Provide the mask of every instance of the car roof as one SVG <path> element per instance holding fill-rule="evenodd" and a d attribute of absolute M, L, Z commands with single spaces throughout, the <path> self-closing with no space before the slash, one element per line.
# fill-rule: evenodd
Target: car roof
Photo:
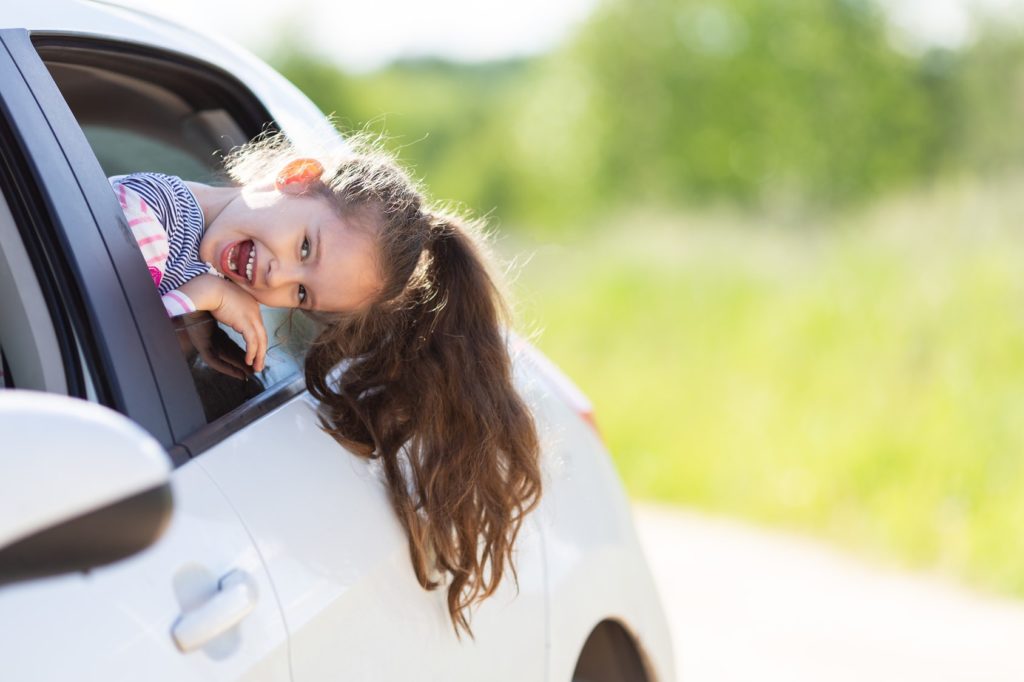
<path fill-rule="evenodd" d="M 190 59 L 203 61 L 235 76 L 258 97 L 281 127 L 298 143 L 323 144 L 326 139 L 338 138 L 334 129 L 310 100 L 282 76 L 244 48 L 199 28 L 188 26 L 158 15 L 105 0 L 44 0 L 37 2 L 4 3 L 0 11 L 0 29 L 27 29 L 32 35 L 67 36 L 116 41 L 179 54 Z"/>

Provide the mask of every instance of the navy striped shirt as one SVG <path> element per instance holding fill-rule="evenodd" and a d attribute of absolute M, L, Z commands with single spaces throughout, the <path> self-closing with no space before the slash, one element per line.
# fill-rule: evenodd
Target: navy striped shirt
<path fill-rule="evenodd" d="M 169 253 L 164 272 L 158 286 L 159 293 L 163 295 L 178 288 L 196 276 L 210 272 L 211 268 L 199 258 L 199 247 L 205 228 L 205 218 L 198 201 L 181 179 L 175 176 L 152 172 L 139 172 L 127 175 L 115 176 L 108 178 L 112 185 L 121 184 L 139 194 L 147 203 L 167 233 Z"/>

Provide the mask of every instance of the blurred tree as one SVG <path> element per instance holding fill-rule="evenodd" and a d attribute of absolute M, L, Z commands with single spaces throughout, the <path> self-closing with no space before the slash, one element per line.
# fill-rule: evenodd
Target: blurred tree
<path fill-rule="evenodd" d="M 544 115 L 523 122 L 531 130 L 524 137 L 552 154 L 596 144 L 601 150 L 589 171 L 597 180 L 600 196 L 614 200 L 705 201 L 728 199 L 749 203 L 796 195 L 817 203 L 832 204 L 862 197 L 933 171 L 946 155 L 947 135 L 943 119 L 933 116 L 934 101 L 946 85 L 933 80 L 925 87 L 919 61 L 896 52 L 887 41 L 885 19 L 873 4 L 863 0 L 628 0 L 608 0 L 561 58 L 575 63 L 577 69 L 560 71 L 580 80 L 547 89 L 554 94 L 582 90 L 583 105 L 573 107 L 582 120 L 563 127 L 577 134 L 573 143 L 544 137 L 552 128 Z M 554 112 L 566 107 L 552 101 L 547 110 Z"/>
<path fill-rule="evenodd" d="M 461 201 L 479 213 L 492 213 L 511 224 L 544 230 L 584 225 L 603 210 L 627 203 L 684 204 L 730 202 L 751 207 L 830 207 L 864 199 L 959 168 L 1002 169 L 1024 158 L 1024 44 L 1018 31 L 989 27 L 983 39 L 960 51 L 936 50 L 916 55 L 893 48 L 883 12 L 870 0 L 605 0 L 571 40 L 551 54 L 532 59 L 480 64 L 456 64 L 435 60 L 401 61 L 371 74 L 351 75 L 304 50 L 292 31 L 270 57 L 274 64 L 346 128 L 381 130 L 440 199 Z"/>
<path fill-rule="evenodd" d="M 957 138 L 961 163 L 966 168 L 989 175 L 1004 172 L 1011 166 L 1019 166 L 1024 159 L 1024 36 L 1019 26 L 991 24 L 985 25 L 980 37 L 962 57 L 955 79 L 957 89 L 955 98 L 963 114 Z"/>
<path fill-rule="evenodd" d="M 515 85 L 526 76 L 528 63 L 516 60 L 481 64 L 456 64 L 438 60 L 403 60 L 370 74 L 354 75 L 346 74 L 323 58 L 308 53 L 289 41 L 278 46 L 269 58 L 275 67 L 312 98 L 321 109 L 336 116 L 337 123 L 345 130 L 364 130 L 382 135 L 386 145 L 398 152 L 402 161 L 424 179 L 434 198 L 466 204 L 479 214 L 510 206 L 512 200 L 507 193 L 508 184 L 502 181 L 507 142 L 495 122 L 509 106 Z"/>

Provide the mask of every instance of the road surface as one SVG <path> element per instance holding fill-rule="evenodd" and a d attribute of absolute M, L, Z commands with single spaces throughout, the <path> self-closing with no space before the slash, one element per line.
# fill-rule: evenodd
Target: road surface
<path fill-rule="evenodd" d="M 956 682 L 1024 682 L 1024 602 L 982 595 L 940 579 L 874 566 L 810 540 L 672 508 L 639 503 L 634 508 L 635 519 L 672 628 L 679 682 L 860 682 Z"/>

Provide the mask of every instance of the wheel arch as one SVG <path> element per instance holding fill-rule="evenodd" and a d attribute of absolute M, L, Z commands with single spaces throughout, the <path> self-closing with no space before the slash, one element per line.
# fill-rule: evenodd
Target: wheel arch
<path fill-rule="evenodd" d="M 633 632 L 618 619 L 606 618 L 597 624 L 590 632 L 579 654 L 572 677 L 572 682 L 659 682 L 653 670 L 653 666 L 644 654 L 643 648 Z"/>

